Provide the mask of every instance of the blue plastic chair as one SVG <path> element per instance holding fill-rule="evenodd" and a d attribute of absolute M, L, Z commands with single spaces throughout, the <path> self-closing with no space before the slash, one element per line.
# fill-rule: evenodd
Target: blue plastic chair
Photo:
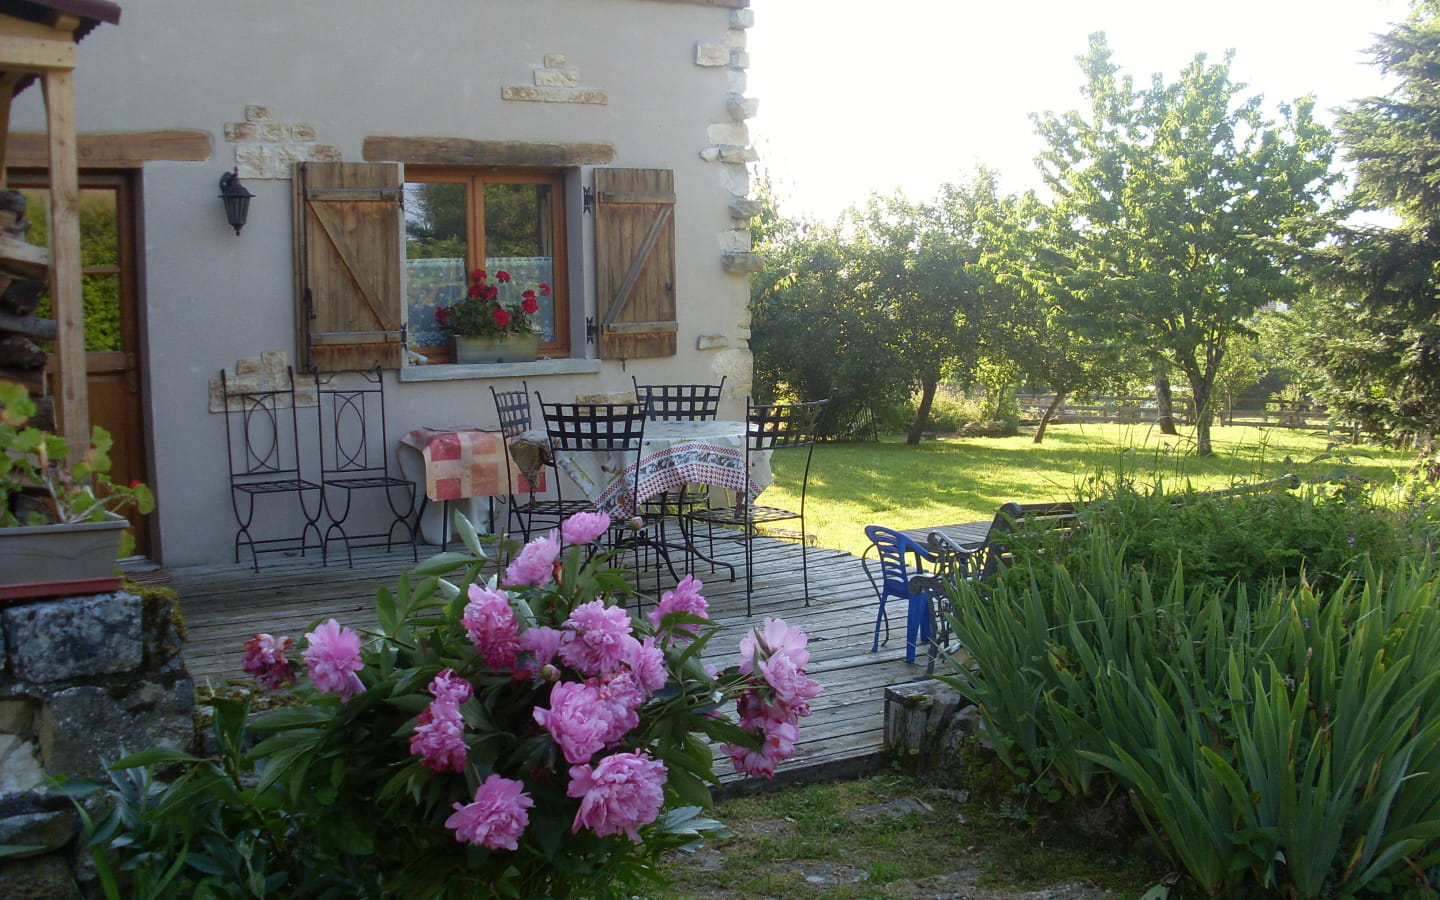
<path fill-rule="evenodd" d="M 878 652 L 882 622 L 886 627 L 887 641 L 889 632 L 885 605 L 890 598 L 905 601 L 907 609 L 906 632 L 906 662 L 915 662 L 917 644 L 930 638 L 929 594 L 925 591 L 912 591 L 911 579 L 918 575 L 932 573 L 924 565 L 938 562 L 935 553 L 904 534 L 884 526 L 870 525 L 864 530 L 872 545 L 865 553 L 868 558 L 871 549 L 877 553 L 879 576 L 872 570 L 869 559 L 864 560 L 866 573 L 877 592 L 879 603 L 872 652 Z"/>

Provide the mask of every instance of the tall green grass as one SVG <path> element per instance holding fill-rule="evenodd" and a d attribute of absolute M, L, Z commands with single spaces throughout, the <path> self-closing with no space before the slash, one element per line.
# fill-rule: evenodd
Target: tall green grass
<path fill-rule="evenodd" d="M 860 554 L 868 544 L 862 529 L 872 523 L 905 530 L 991 519 L 1001 503 L 1063 500 L 1073 498 L 1096 473 L 1124 469 L 1140 479 L 1162 479 L 1179 489 L 1188 481 L 1199 489 L 1266 479 L 1293 472 L 1310 481 L 1332 477 L 1343 472 L 1386 484 L 1414 464 L 1414 454 L 1371 447 L 1361 450 L 1331 447 L 1341 436 L 1309 431 L 1224 425 L 1213 429 L 1214 456 L 1197 459 L 1190 436 L 1166 437 L 1149 425 L 1052 425 L 1043 444 L 1035 445 L 1029 433 L 1007 438 L 944 439 L 911 446 L 891 437 L 876 443 L 831 443 L 816 445 L 810 476 L 805 525 L 819 546 Z M 773 462 L 777 481 L 761 496 L 766 504 L 797 508 L 804 459 L 782 451 Z"/>

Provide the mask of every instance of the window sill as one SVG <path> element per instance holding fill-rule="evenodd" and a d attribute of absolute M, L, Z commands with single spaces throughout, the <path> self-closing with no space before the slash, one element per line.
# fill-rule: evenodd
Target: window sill
<path fill-rule="evenodd" d="M 598 373 L 601 369 L 601 361 L 597 359 L 544 359 L 531 362 L 472 364 L 444 364 L 402 367 L 399 371 L 399 382 L 417 382 L 558 375 L 578 375 Z"/>

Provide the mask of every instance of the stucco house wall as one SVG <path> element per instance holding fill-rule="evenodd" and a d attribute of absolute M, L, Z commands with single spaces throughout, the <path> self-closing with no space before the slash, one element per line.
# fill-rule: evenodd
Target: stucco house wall
<path fill-rule="evenodd" d="M 745 95 L 745 31 L 752 24 L 747 0 L 433 0 L 362 4 L 349 0 L 252 0 L 229 4 L 173 0 L 130 0 L 118 26 L 98 30 L 81 45 L 75 126 L 82 136 L 176 129 L 207 134 L 212 152 L 204 161 L 150 160 L 138 176 L 142 336 L 151 482 L 157 492 L 156 556 L 173 566 L 229 559 L 235 530 L 228 488 L 223 416 L 210 411 L 209 383 L 219 370 L 277 349 L 296 359 L 291 159 L 378 162 L 364 154 L 367 136 L 612 145 L 612 166 L 674 171 L 678 353 L 655 359 L 601 360 L 584 340 L 584 320 L 596 311 L 594 215 L 581 212 L 581 188 L 591 185 L 591 166 L 574 166 L 567 176 L 572 357 L 466 373 L 434 367 L 386 373 L 392 439 L 420 425 L 495 423 L 489 388 L 514 389 L 523 378 L 549 401 L 630 389 L 630 381 L 713 382 L 728 377 L 724 416 L 739 417 L 749 388 L 747 180 L 744 162 L 753 158 L 743 121 L 755 107 Z M 237 237 L 226 224 L 216 188 L 220 174 L 235 167 L 254 196 L 244 233 Z M 11 131 L 44 131 L 44 113 L 37 90 L 17 97 Z"/>

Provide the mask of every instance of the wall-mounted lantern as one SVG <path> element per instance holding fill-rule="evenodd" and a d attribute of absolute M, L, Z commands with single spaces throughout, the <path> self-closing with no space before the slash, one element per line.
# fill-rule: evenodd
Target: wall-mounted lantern
<path fill-rule="evenodd" d="M 238 179 L 238 169 L 222 174 L 220 181 L 220 197 L 223 201 L 228 224 L 233 227 L 238 237 L 247 220 L 249 203 L 253 195 Z"/>

